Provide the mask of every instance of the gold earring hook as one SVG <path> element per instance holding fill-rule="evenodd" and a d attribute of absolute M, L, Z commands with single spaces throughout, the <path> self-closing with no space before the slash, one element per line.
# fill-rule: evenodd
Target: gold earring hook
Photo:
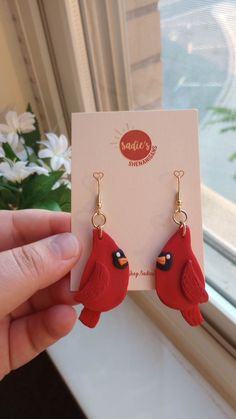
<path fill-rule="evenodd" d="M 93 176 L 97 182 L 97 190 L 96 207 L 95 211 L 92 217 L 92 222 L 93 226 L 99 230 L 99 238 L 102 239 L 102 229 L 104 226 L 106 222 L 106 217 L 101 211 L 102 207 L 101 192 L 101 181 L 104 177 L 104 173 L 102 172 L 95 172 L 94 171 Z M 96 223 L 96 219 L 98 220 Z"/>
<path fill-rule="evenodd" d="M 180 226 L 180 228 L 183 228 L 183 237 L 186 233 L 186 224 L 188 217 L 187 213 L 186 211 L 182 209 L 182 203 L 180 189 L 180 179 L 184 176 L 185 172 L 182 170 L 175 170 L 173 174 L 177 179 L 177 184 L 176 203 L 176 208 L 174 212 L 173 218 L 174 222 Z M 183 215 L 183 219 L 182 217 Z"/>

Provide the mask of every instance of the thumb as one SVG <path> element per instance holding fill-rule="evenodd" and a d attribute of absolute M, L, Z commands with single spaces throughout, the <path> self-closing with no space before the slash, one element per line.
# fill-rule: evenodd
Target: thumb
<path fill-rule="evenodd" d="M 32 296 L 35 292 L 50 285 L 66 275 L 71 269 L 78 259 L 80 255 L 80 246 L 76 237 L 70 233 L 63 233 L 39 241 L 31 244 L 5 251 L 0 253 L 0 319 L 5 315 L 9 313 L 22 303 Z"/>

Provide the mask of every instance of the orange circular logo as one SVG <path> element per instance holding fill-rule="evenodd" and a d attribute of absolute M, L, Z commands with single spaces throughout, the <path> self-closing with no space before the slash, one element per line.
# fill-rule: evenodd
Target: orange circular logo
<path fill-rule="evenodd" d="M 121 152 L 127 159 L 135 161 L 141 160 L 145 158 L 149 155 L 150 152 L 152 147 L 152 143 L 150 137 L 144 131 L 138 130 L 130 130 L 124 134 L 120 140 L 120 150 Z"/>

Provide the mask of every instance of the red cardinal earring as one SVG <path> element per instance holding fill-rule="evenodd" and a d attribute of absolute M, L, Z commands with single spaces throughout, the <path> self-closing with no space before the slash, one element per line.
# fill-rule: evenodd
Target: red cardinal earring
<path fill-rule="evenodd" d="M 92 223 L 94 227 L 93 232 L 93 244 L 92 251 L 85 267 L 81 280 L 79 289 L 75 296 L 76 300 L 84 305 L 84 307 L 79 317 L 80 321 L 90 328 L 95 327 L 99 320 L 101 313 L 112 309 L 119 305 L 126 296 L 127 292 L 129 277 L 129 272 L 128 261 L 124 253 L 109 235 L 105 232 L 103 232 L 103 228 L 106 222 L 106 217 L 101 211 L 102 207 L 101 198 L 100 185 L 101 181 L 104 176 L 104 172 L 96 172 L 92 174 L 96 180 L 98 185 L 98 189 L 96 209 L 92 217 Z"/>
<path fill-rule="evenodd" d="M 191 236 L 189 227 L 186 225 L 187 217 L 187 213 L 181 208 L 182 202 L 180 196 L 180 180 L 184 174 L 184 170 L 174 172 L 178 182 L 178 189 L 176 201 L 176 209 L 173 216 L 174 222 L 179 225 L 179 229 L 169 240 L 162 250 L 156 261 L 156 290 L 159 297 L 164 304 L 174 309 L 180 310 L 183 317 L 191 326 L 198 326 L 204 321 L 199 308 L 199 304 L 204 303 L 208 301 L 208 295 L 205 289 L 205 280 L 199 264 L 191 248 Z"/>

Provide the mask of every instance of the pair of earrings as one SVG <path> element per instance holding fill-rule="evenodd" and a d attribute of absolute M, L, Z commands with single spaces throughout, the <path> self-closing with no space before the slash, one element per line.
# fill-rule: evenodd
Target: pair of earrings
<path fill-rule="evenodd" d="M 172 220 L 180 227 L 168 241 L 157 258 L 156 262 L 155 283 L 156 291 L 161 301 L 169 307 L 179 310 L 186 321 L 192 326 L 198 326 L 204 321 L 198 305 L 208 301 L 208 295 L 205 289 L 205 280 L 199 264 L 191 248 L 191 236 L 190 229 L 186 224 L 188 216 L 186 211 L 182 209 L 182 202 L 180 194 L 180 180 L 184 174 L 183 170 L 173 172 L 177 182 L 176 208 Z M 129 278 L 129 268 L 128 261 L 124 253 L 107 233 L 103 231 L 106 221 L 106 216 L 102 213 L 101 190 L 101 181 L 104 176 L 104 172 L 94 172 L 92 176 L 96 179 L 98 188 L 95 212 L 92 217 L 93 231 L 93 247 L 82 276 L 79 289 L 75 297 L 78 302 L 84 305 L 79 318 L 85 325 L 91 328 L 95 327 L 99 320 L 101 313 L 113 309 L 123 301 L 127 293 Z"/>

